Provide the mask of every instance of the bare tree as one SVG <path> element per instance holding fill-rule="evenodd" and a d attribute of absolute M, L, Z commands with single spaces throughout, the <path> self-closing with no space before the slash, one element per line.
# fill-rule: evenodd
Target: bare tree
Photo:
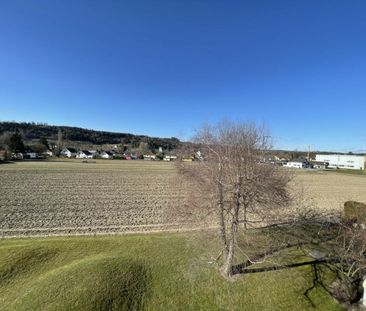
<path fill-rule="evenodd" d="M 57 147 L 56 154 L 58 157 L 61 153 L 63 149 L 64 142 L 63 139 L 63 135 L 61 129 L 59 129 L 58 132 Z"/>
<path fill-rule="evenodd" d="M 260 223 L 269 222 L 273 212 L 278 208 L 286 205 L 290 198 L 287 189 L 290 178 L 283 169 L 276 166 L 261 163 L 261 159 L 270 149 L 270 138 L 264 128 L 248 123 L 236 123 L 227 121 L 212 125 L 206 125 L 197 131 L 191 144 L 196 150 L 185 150 L 184 154 L 196 152 L 197 161 L 193 163 L 177 162 L 179 170 L 183 177 L 189 179 L 192 183 L 192 197 L 207 200 L 206 204 L 201 200 L 192 204 L 190 208 L 205 207 L 216 213 L 223 251 L 224 262 L 221 268 L 222 274 L 226 277 L 231 277 L 233 273 L 233 263 L 239 229 L 245 230 Z M 193 191 L 199 192 L 198 196 L 193 195 Z"/>
<path fill-rule="evenodd" d="M 338 219 L 340 220 L 333 225 L 334 238 L 328 243 L 323 245 L 323 252 L 325 252 L 329 259 L 329 263 L 333 269 L 337 272 L 338 277 L 336 282 L 332 286 L 331 290 L 336 299 L 342 303 L 349 305 L 355 303 L 361 298 L 362 290 L 362 282 L 364 281 L 366 274 L 366 231 L 364 225 Z"/>
<path fill-rule="evenodd" d="M 149 145 L 147 142 L 140 142 L 139 147 L 139 155 L 141 156 L 150 152 Z"/>

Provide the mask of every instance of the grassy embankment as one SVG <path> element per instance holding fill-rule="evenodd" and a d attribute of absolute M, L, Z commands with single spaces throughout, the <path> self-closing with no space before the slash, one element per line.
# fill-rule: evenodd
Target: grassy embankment
<path fill-rule="evenodd" d="M 218 274 L 216 265 L 209 262 L 210 255 L 217 255 L 218 248 L 216 239 L 210 234 L 189 233 L 184 234 L 160 234 L 94 237 L 80 237 L 0 240 L 0 304 L 2 310 L 197 310 L 337 310 L 341 309 L 323 288 L 319 286 L 309 292 L 310 301 L 303 293 L 312 286 L 312 276 L 310 267 L 306 266 L 284 270 L 243 275 L 231 282 L 226 281 Z M 325 279 L 330 280 L 328 275 Z"/>

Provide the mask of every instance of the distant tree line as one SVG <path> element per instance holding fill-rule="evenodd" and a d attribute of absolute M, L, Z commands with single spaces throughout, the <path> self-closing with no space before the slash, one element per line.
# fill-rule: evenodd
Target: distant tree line
<path fill-rule="evenodd" d="M 102 144 L 125 144 L 135 148 L 139 147 L 141 142 L 148 144 L 150 149 L 154 150 L 160 147 L 166 150 L 173 150 L 179 147 L 180 143 L 179 139 L 174 137 L 168 138 L 151 137 L 142 135 L 135 135 L 127 133 L 118 133 L 85 129 L 76 127 L 60 126 L 56 126 L 40 123 L 28 123 L 24 122 L 20 123 L 14 122 L 0 122 L 0 135 L 6 133 L 14 133 L 18 131 L 25 140 L 38 140 L 42 138 L 46 138 L 50 141 L 57 141 L 60 130 L 64 141 L 75 141 L 88 143 L 97 145 Z"/>
<path fill-rule="evenodd" d="M 38 153 L 42 153 L 50 149 L 49 143 L 45 137 L 41 137 L 37 142 L 29 146 L 24 143 L 24 139 L 18 129 L 14 132 L 6 132 L 0 134 L 0 150 L 2 150 L 2 158 L 8 160 L 12 158 L 12 155 L 26 152 L 31 151 Z"/>

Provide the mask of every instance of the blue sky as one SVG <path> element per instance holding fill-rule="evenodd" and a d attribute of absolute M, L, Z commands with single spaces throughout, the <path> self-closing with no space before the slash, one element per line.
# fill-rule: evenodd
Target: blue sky
<path fill-rule="evenodd" d="M 248 120 L 266 124 L 275 139 L 275 147 L 289 149 L 306 149 L 308 144 L 314 149 L 341 151 L 366 150 L 366 1 L 279 0 L 267 1 L 196 1 L 154 0 L 138 1 L 0 0 L 0 120 L 30 121 L 166 137 L 175 136 L 186 139 L 204 122 L 213 122 L 226 118 L 237 120 Z"/>

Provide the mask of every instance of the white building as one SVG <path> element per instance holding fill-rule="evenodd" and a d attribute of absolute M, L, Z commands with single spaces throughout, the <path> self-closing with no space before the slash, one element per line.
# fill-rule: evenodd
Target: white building
<path fill-rule="evenodd" d="M 89 153 L 93 155 L 91 156 L 98 156 L 99 154 L 97 150 L 89 150 Z"/>
<path fill-rule="evenodd" d="M 284 167 L 293 168 L 300 168 L 298 169 L 306 168 L 308 167 L 308 163 L 307 161 L 302 159 L 297 159 L 299 160 L 292 160 L 283 165 Z"/>
<path fill-rule="evenodd" d="M 78 151 L 76 155 L 76 158 L 90 159 L 94 157 L 93 156 L 90 152 L 85 150 L 80 150 L 82 151 Z"/>
<path fill-rule="evenodd" d="M 165 161 L 169 161 L 167 162 L 171 161 L 174 161 L 178 158 L 174 155 L 165 155 L 163 159 Z"/>
<path fill-rule="evenodd" d="M 32 151 L 27 151 L 23 156 L 23 158 L 30 159 L 37 159 L 37 153 Z"/>
<path fill-rule="evenodd" d="M 317 154 L 316 157 L 316 161 L 326 162 L 329 163 L 329 168 L 355 169 L 360 170 L 364 170 L 365 168 L 365 156 L 351 155 L 329 154 L 330 155 L 321 154 Z"/>
<path fill-rule="evenodd" d="M 50 150 L 45 150 L 47 151 L 43 152 L 43 155 L 52 157 L 53 156 L 53 152 Z"/>
<path fill-rule="evenodd" d="M 101 153 L 101 158 L 106 159 L 111 159 L 113 158 L 113 154 L 109 151 L 105 151 Z"/>
<path fill-rule="evenodd" d="M 146 160 L 156 160 L 156 155 L 152 154 L 147 154 L 149 155 L 143 155 L 143 159 Z"/>
<path fill-rule="evenodd" d="M 65 148 L 61 151 L 61 155 L 71 158 L 71 157 L 75 157 L 77 152 L 76 149 L 72 148 Z"/>

